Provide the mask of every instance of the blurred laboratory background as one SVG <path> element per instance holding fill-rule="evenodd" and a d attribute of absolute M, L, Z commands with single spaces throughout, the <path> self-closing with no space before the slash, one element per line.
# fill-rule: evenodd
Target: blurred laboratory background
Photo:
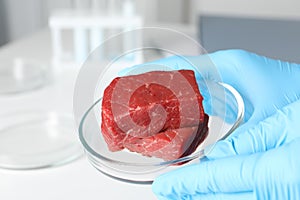
<path fill-rule="evenodd" d="M 205 52 L 212 52 L 223 49 L 236 48 L 243 49 L 274 58 L 300 63 L 300 0 L 251 0 L 246 1 L 234 0 L 66 0 L 0 0 L 0 189 L 0 199 L 12 200 L 17 199 L 44 200 L 61 199 L 141 199 L 150 200 L 155 199 L 150 185 L 134 185 L 114 180 L 98 172 L 84 158 L 84 151 L 78 137 L 78 121 L 88 107 L 84 103 L 76 124 L 73 111 L 74 90 L 78 73 L 81 67 L 87 66 L 88 61 L 97 61 L 96 67 L 100 69 L 108 65 L 102 61 L 111 60 L 127 50 L 145 46 L 158 48 L 154 51 L 145 51 L 143 55 L 138 51 L 128 54 L 121 66 L 130 66 L 166 56 L 160 49 L 170 49 L 186 55 L 195 55 Z M 134 29 L 144 27 L 157 27 L 156 31 L 133 31 Z M 85 83 L 90 84 L 92 75 L 94 78 L 99 74 L 90 74 Z M 85 92 L 94 88 L 83 84 Z M 84 93 L 79 95 L 83 99 L 87 99 Z M 120 32 L 128 33 L 116 37 Z M 195 45 L 196 40 L 202 47 Z M 115 40 L 107 40 L 113 36 Z"/>
<path fill-rule="evenodd" d="M 131 25 L 142 26 L 157 26 L 174 28 L 193 36 L 201 43 L 208 52 L 229 48 L 242 48 L 269 56 L 277 58 L 299 62 L 299 41 L 298 36 L 300 32 L 299 24 L 300 16 L 300 4 L 298 0 L 276 1 L 266 0 L 263 4 L 260 0 L 242 2 L 235 0 L 231 0 L 224 2 L 221 0 L 163 0 L 165 1 L 153 0 L 149 1 L 143 0 L 66 0 L 25 0 L 21 1 L 13 0 L 0 0 L 0 46 L 27 36 L 48 27 L 50 17 L 58 10 L 90 10 L 102 13 L 133 15 L 140 15 L 142 22 Z M 102 41 L 108 36 L 97 39 Z"/>

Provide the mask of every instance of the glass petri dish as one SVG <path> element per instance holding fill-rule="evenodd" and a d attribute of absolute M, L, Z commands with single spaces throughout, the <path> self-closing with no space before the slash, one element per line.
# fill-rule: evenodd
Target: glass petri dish
<path fill-rule="evenodd" d="M 80 157 L 83 153 L 83 151 L 75 131 L 74 121 L 72 116 L 55 112 L 26 112 L 19 112 L 6 114 L 0 116 L 0 168 L 24 170 L 22 169 L 33 169 L 51 167 L 68 163 Z"/>
<path fill-rule="evenodd" d="M 209 146 L 213 146 L 216 142 L 229 136 L 243 120 L 244 106 L 242 98 L 234 88 L 226 84 L 213 82 L 209 82 L 209 87 L 213 89 L 210 94 L 210 102 L 217 102 L 214 107 L 211 108 L 209 115 L 209 121 L 208 125 L 209 129 L 208 136 L 201 145 L 199 145 L 195 152 L 190 155 L 169 161 L 163 161 L 162 159 L 151 157 L 147 157 L 127 150 L 123 150 L 118 152 L 110 152 L 100 130 L 101 122 L 101 107 L 102 103 L 101 98 L 87 110 L 80 123 L 79 132 L 80 139 L 86 151 L 88 157 L 93 166 L 97 168 L 100 171 L 109 176 L 123 181 L 137 183 L 151 183 L 158 175 L 195 162 L 199 162 L 199 159 L 204 156 L 204 149 Z M 225 108 L 227 112 L 219 112 Z"/>
<path fill-rule="evenodd" d="M 199 159 L 204 156 L 204 148 L 206 152 L 218 141 L 227 137 L 235 130 L 243 120 L 244 108 L 243 100 L 237 91 L 232 87 L 223 83 L 216 67 L 206 52 L 199 43 L 188 36 L 174 30 L 159 28 L 142 28 L 121 33 L 107 40 L 92 52 L 84 63 L 78 75 L 75 88 L 73 101 L 75 118 L 79 126 L 79 134 L 80 140 L 84 147 L 87 157 L 94 167 L 104 174 L 122 181 L 138 183 L 151 183 L 158 175 L 181 167 L 195 162 L 199 162 Z M 109 150 L 101 132 L 101 99 L 105 89 L 111 82 L 114 78 L 122 76 L 139 74 L 154 71 L 173 71 L 182 69 L 193 70 L 201 93 L 204 98 L 204 110 L 209 116 L 209 132 L 207 137 L 192 154 L 177 159 L 166 161 L 158 158 L 142 156 L 142 155 L 125 150 L 114 152 Z M 142 35 L 146 38 L 149 37 L 151 41 L 169 40 L 168 45 L 161 45 L 156 42 L 152 44 L 145 41 L 133 43 L 131 48 L 126 48 L 122 51 L 111 56 L 105 61 L 99 62 L 97 59 L 105 46 L 111 47 L 115 47 L 115 42 L 133 35 L 138 37 Z M 187 48 L 182 48 L 184 43 Z"/>
<path fill-rule="evenodd" d="M 49 75 L 49 68 L 47 65 L 37 61 L 20 58 L 16 58 L 11 60 L 0 60 L 0 94 L 11 94 L 29 91 L 39 88 L 43 86 L 47 83 Z"/>

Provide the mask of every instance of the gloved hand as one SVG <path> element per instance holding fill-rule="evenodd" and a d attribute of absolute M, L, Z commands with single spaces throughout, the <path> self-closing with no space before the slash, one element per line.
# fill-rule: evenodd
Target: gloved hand
<path fill-rule="evenodd" d="M 224 200 L 263 199 L 300 199 L 300 159 L 299 155 L 300 149 L 300 99 L 279 110 L 275 114 L 260 122 L 252 128 L 242 133 L 234 139 L 234 143 L 228 142 L 227 147 L 235 150 L 237 155 L 216 159 L 212 159 L 195 164 L 167 173 L 157 178 L 154 182 L 152 187 L 154 192 L 159 199 L 199 199 L 204 200 L 209 199 L 213 200 L 220 199 Z M 245 147 L 235 149 L 235 143 L 239 147 Z M 217 151 L 221 150 L 217 143 Z M 230 154 L 225 147 L 224 152 Z"/>
<path fill-rule="evenodd" d="M 253 133 L 253 137 L 248 135 L 248 142 L 244 143 L 235 142 L 240 136 L 240 134 L 251 129 L 257 125 L 257 123 L 271 116 L 280 109 L 285 106 L 300 99 L 300 65 L 267 58 L 256 54 L 241 50 L 229 50 L 225 51 L 220 51 L 209 55 L 219 72 L 221 76 L 222 81 L 231 85 L 239 91 L 243 98 L 245 103 L 245 123 L 234 132 L 227 140 L 221 141 L 215 146 L 211 152 L 207 152 L 207 158 L 214 159 L 237 154 L 250 154 L 247 150 L 257 143 L 258 138 L 256 137 L 259 133 Z M 257 146 L 256 150 L 252 153 L 269 150 Z M 242 136 L 246 137 L 244 133 Z"/>
<path fill-rule="evenodd" d="M 194 199 L 198 197 L 202 199 L 215 199 L 219 197 L 223 199 L 247 199 L 255 197 L 259 199 L 292 199 L 299 198 L 300 177 L 299 172 L 299 153 L 300 137 L 298 121 L 300 121 L 300 69 L 299 65 L 266 58 L 242 50 L 228 50 L 214 53 L 209 55 L 216 67 L 222 81 L 231 85 L 239 91 L 245 102 L 245 123 L 234 132 L 228 139 L 218 142 L 211 151 L 206 152 L 208 160 L 199 164 L 177 170 L 157 178 L 153 185 L 153 192 L 161 197 L 167 197 L 167 199 Z M 182 68 L 195 69 L 195 65 L 201 67 L 201 76 L 196 78 L 205 78 L 219 81 L 219 75 L 211 68 L 206 56 L 197 57 L 188 57 L 190 65 L 177 57 L 173 57 L 155 62 L 176 69 Z"/>

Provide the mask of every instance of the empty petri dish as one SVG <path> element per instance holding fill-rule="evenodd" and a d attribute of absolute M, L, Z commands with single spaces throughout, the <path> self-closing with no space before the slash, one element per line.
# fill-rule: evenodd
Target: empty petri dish
<path fill-rule="evenodd" d="M 80 157 L 83 152 L 81 147 L 80 147 L 77 135 L 75 131 L 74 121 L 71 115 L 62 114 L 55 112 L 20 112 L 16 113 L 12 113 L 0 116 L 0 168 L 17 169 L 35 169 L 56 166 L 68 163 Z"/>
<path fill-rule="evenodd" d="M 47 83 L 49 73 L 49 69 L 47 65 L 40 62 L 33 60 L 29 60 L 20 58 L 16 58 L 11 60 L 0 60 L 0 94 L 10 94 L 23 92 L 32 90 L 41 87 Z"/>

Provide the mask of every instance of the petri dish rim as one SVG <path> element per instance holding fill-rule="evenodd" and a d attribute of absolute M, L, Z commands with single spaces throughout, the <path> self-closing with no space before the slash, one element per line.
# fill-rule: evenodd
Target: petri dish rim
<path fill-rule="evenodd" d="M 62 146 L 66 148 L 56 148 L 56 146 L 52 147 L 53 151 L 49 151 L 48 149 L 44 151 L 40 149 L 36 152 L 32 152 L 32 154 L 26 154 L 25 159 L 29 159 L 18 163 L 17 161 L 11 162 L 7 162 L 0 159 L 0 168 L 4 169 L 15 170 L 27 170 L 40 169 L 54 167 L 63 165 L 71 162 L 79 158 L 85 154 L 81 147 L 80 142 L 73 139 L 69 140 L 70 136 L 72 137 L 72 132 L 77 139 L 75 131 L 75 124 L 73 124 L 73 119 L 71 114 L 62 113 L 54 111 L 43 111 L 39 110 L 29 111 L 19 111 L 6 113 L 0 115 L 0 119 L 7 118 L 6 121 L 11 122 L 8 124 L 1 124 L 0 132 L 0 138 L 5 136 L 1 135 L 2 134 L 7 134 L 6 130 L 7 131 L 24 127 L 38 127 L 40 126 L 46 128 L 52 123 L 53 117 L 56 117 L 55 122 L 51 125 L 54 125 L 53 128 L 58 128 L 55 130 L 61 131 L 58 127 L 62 127 L 66 130 L 71 130 L 61 134 L 63 134 L 56 140 L 68 141 Z M 12 156 L 12 158 L 18 158 L 19 153 L 12 153 L 5 156 Z M 26 117 L 26 116 L 31 118 L 23 121 L 19 121 L 21 117 Z M 17 119 L 17 122 L 12 122 L 12 119 Z M 37 159 L 34 161 L 30 160 L 30 158 Z M 51 157 L 51 159 L 47 159 L 47 155 Z M 22 133 L 22 134 L 26 134 L 26 131 Z M 47 131 L 43 132 L 48 134 Z M 15 136 L 9 136 L 12 137 L 17 137 Z M 38 159 L 40 158 L 45 158 L 43 159 Z M 68 138 L 68 140 L 64 139 Z"/>
<path fill-rule="evenodd" d="M 102 98 L 99 98 L 91 107 L 87 109 L 82 118 L 79 125 L 79 138 L 86 151 L 96 158 L 101 159 L 112 164 L 128 166 L 147 166 L 151 167 L 156 166 L 165 166 L 192 160 L 203 157 L 204 155 L 204 149 L 200 150 L 199 152 L 195 152 L 191 155 L 187 156 L 177 159 L 169 161 L 156 162 L 150 163 L 145 163 L 127 162 L 115 160 L 104 156 L 98 153 L 91 147 L 89 145 L 84 136 L 84 129 L 83 131 L 85 121 L 87 117 L 98 103 L 101 102 Z M 217 141 L 227 138 L 241 123 L 242 123 L 244 115 L 244 103 L 242 98 L 238 92 L 231 86 L 227 84 L 219 82 L 216 83 L 216 84 L 228 90 L 235 98 L 238 108 L 237 118 L 233 125 L 232 126 L 226 134 Z"/>
<path fill-rule="evenodd" d="M 28 92 L 43 88 L 51 82 L 51 68 L 50 64 L 43 61 L 36 60 L 32 59 L 22 58 L 15 58 L 13 59 L 0 59 L 1 63 L 0 74 L 0 81 L 2 85 L 0 88 L 0 95 L 15 95 L 21 93 Z"/>

